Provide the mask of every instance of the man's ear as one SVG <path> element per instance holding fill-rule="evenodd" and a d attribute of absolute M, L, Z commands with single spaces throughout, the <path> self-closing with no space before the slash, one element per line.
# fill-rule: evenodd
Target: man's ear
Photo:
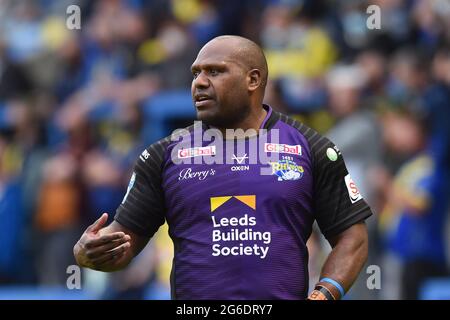
<path fill-rule="evenodd" d="M 248 71 L 247 75 L 248 85 L 248 90 L 253 92 L 254 91 L 258 89 L 261 85 L 261 74 L 260 70 L 256 69 L 251 69 L 253 70 Z"/>

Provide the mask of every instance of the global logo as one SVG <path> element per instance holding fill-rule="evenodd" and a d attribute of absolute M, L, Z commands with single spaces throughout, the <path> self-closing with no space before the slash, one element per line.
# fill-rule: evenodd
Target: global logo
<path fill-rule="evenodd" d="M 290 160 L 281 160 L 277 162 L 270 162 L 272 169 L 272 173 L 278 177 L 278 181 L 293 181 L 301 179 L 303 177 L 304 171 L 303 167 Z"/>

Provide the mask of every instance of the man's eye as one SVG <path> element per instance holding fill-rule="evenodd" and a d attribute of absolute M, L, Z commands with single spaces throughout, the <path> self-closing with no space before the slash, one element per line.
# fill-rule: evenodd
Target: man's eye
<path fill-rule="evenodd" d="M 192 74 L 194 79 L 196 79 L 198 77 L 199 73 L 200 72 L 195 71 L 197 72 L 193 72 Z"/>
<path fill-rule="evenodd" d="M 210 74 L 214 76 L 219 74 L 219 71 L 216 69 L 211 69 L 209 72 Z"/>

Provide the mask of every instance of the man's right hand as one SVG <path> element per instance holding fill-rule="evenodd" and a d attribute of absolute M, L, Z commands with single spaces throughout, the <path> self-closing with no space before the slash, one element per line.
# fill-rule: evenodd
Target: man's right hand
<path fill-rule="evenodd" d="M 108 214 L 104 213 L 100 218 L 87 228 L 79 240 L 74 247 L 74 255 L 77 262 L 80 266 L 102 271 L 114 271 L 119 270 L 126 266 L 133 256 L 130 249 L 131 245 L 131 236 L 121 231 L 116 231 L 112 228 L 107 227 L 103 228 L 108 219 Z"/>

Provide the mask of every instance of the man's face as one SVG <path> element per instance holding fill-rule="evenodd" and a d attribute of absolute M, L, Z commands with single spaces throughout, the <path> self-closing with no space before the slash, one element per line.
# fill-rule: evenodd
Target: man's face
<path fill-rule="evenodd" d="M 233 55 L 233 48 L 225 46 L 219 42 L 213 42 L 206 45 L 199 53 L 191 68 L 193 79 L 191 87 L 192 95 L 197 114 L 197 119 L 219 128 L 224 128 L 233 127 L 246 117 L 250 111 L 250 101 L 248 89 L 247 71 Z"/>

